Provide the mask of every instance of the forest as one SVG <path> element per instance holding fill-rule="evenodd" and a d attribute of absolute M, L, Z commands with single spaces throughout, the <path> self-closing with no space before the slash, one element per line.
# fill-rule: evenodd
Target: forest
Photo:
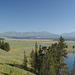
<path fill-rule="evenodd" d="M 41 44 L 38 49 L 38 45 L 36 41 L 35 48 L 35 52 L 33 49 L 32 52 L 30 54 L 30 58 L 31 56 L 30 61 L 31 67 L 33 68 L 38 75 L 75 75 L 75 62 L 74 65 L 74 69 L 70 72 L 69 72 L 67 67 L 66 66 L 65 67 L 66 63 L 64 63 L 64 58 L 68 58 L 67 55 L 66 49 L 65 51 L 66 45 L 64 39 L 65 38 L 60 37 L 58 43 L 52 44 L 51 46 L 47 47 L 48 46 L 43 46 L 42 48 Z M 27 61 L 26 56 L 24 56 L 25 60 L 24 58 L 24 66 L 27 67 L 27 63 L 26 65 Z"/>

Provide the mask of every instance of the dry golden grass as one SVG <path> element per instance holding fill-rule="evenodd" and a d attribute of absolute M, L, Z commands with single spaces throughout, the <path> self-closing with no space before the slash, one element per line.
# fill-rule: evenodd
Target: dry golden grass
<path fill-rule="evenodd" d="M 52 40 L 48 40 L 42 39 L 44 40 L 40 39 L 5 39 L 5 41 L 10 42 L 35 42 L 38 41 L 36 42 L 42 41 L 40 42 L 44 41 L 46 42 L 49 41 L 54 41 Z"/>
<path fill-rule="evenodd" d="M 18 48 L 12 48 L 9 50 L 14 51 L 16 51 L 20 49 Z"/>
<path fill-rule="evenodd" d="M 75 44 L 75 41 L 64 41 L 68 44 Z"/>
<path fill-rule="evenodd" d="M 71 48 L 67 48 L 69 49 L 66 49 L 67 53 L 73 53 L 74 52 L 75 54 L 75 49 Z"/>

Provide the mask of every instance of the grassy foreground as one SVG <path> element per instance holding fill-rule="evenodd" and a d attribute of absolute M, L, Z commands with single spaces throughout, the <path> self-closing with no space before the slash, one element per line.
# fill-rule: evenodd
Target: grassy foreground
<path fill-rule="evenodd" d="M 21 68 L 21 66 L 23 62 L 23 55 L 22 51 L 21 54 L 19 50 L 15 51 L 12 51 L 12 50 L 8 52 L 4 51 L 0 49 L 0 75 L 11 75 L 9 74 L 14 75 L 36 75 L 31 71 L 31 67 L 30 69 L 29 64 L 28 65 L 29 68 L 25 69 Z M 24 51 L 24 50 L 23 49 L 23 51 Z M 18 51 L 18 52 L 17 53 L 17 51 Z"/>

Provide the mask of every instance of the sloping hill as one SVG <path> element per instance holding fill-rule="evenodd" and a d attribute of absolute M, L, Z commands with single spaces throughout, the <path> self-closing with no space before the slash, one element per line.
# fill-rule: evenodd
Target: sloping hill
<path fill-rule="evenodd" d="M 27 69 L 23 69 L 21 65 L 22 65 L 23 61 L 23 54 L 22 53 L 17 51 L 18 52 L 14 51 L 11 51 L 7 52 L 3 50 L 0 49 L 0 75 L 11 75 L 9 74 L 14 75 L 37 75 L 33 73 L 35 72 L 31 71 L 31 69 L 29 66 Z"/>

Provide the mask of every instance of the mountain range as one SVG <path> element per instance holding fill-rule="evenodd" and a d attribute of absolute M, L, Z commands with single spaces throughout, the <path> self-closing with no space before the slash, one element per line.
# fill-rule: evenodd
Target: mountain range
<path fill-rule="evenodd" d="M 75 38 L 75 31 L 70 33 L 66 33 L 60 34 L 60 35 L 48 32 L 44 31 L 40 32 L 21 32 L 9 31 L 10 32 L 6 32 L 0 33 L 0 37 L 5 37 L 18 38 L 54 38 L 55 39 L 60 37 L 61 36 L 65 37 L 64 38 L 70 39 L 73 38 L 71 39 Z"/>

